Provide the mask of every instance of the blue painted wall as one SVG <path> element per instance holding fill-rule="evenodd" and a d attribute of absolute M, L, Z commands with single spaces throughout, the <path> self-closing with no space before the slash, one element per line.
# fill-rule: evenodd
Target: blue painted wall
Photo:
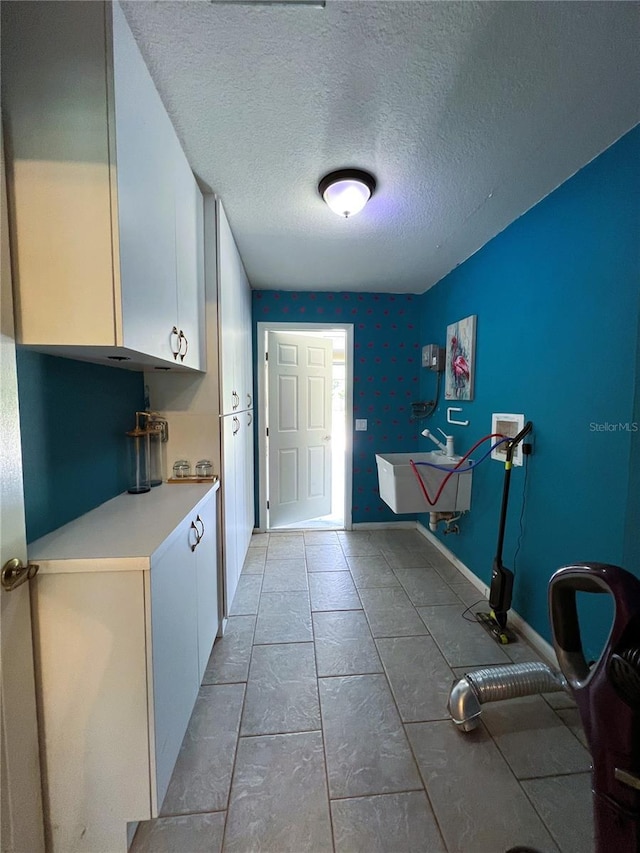
<path fill-rule="evenodd" d="M 415 449 L 418 435 L 417 423 L 410 421 L 410 403 L 419 399 L 419 372 L 420 358 L 419 329 L 421 297 L 412 295 L 320 292 L 306 293 L 282 291 L 253 291 L 254 351 L 257 355 L 256 334 L 257 322 L 326 323 L 352 323 L 354 327 L 354 418 L 368 418 L 368 431 L 353 433 L 353 473 L 352 518 L 354 523 L 396 521 L 415 517 L 395 515 L 379 497 L 375 453 L 409 451 Z"/>
<path fill-rule="evenodd" d="M 17 365 L 24 476 L 25 509 L 28 541 L 32 541 L 75 518 L 127 489 L 127 452 L 125 432 L 135 426 L 135 414 L 144 404 L 144 374 L 45 355 L 17 348 Z"/>
<path fill-rule="evenodd" d="M 635 372 L 635 390 L 633 416 L 633 422 L 639 426 L 638 431 L 631 434 L 631 443 L 630 468 L 623 563 L 624 567 L 635 567 L 635 571 L 640 575 L 640 313 L 639 315 L 637 337 Z M 640 256 L 640 238 L 638 244 L 638 253 Z M 640 268 L 640 259 L 637 264 Z"/>
<path fill-rule="evenodd" d="M 462 452 L 491 429 L 491 412 L 523 412 L 535 428 L 526 494 L 522 467 L 514 471 L 503 564 L 513 569 L 523 494 L 526 498 L 523 534 L 516 567 L 514 607 L 543 637 L 550 638 L 546 602 L 548 577 L 559 567 L 572 561 L 591 560 L 620 564 L 640 575 L 639 553 L 640 433 L 633 431 L 640 418 L 637 388 L 640 372 L 638 345 L 638 301 L 640 290 L 640 126 L 625 136 L 422 296 L 422 341 L 444 343 L 447 324 L 472 314 L 477 314 L 476 387 L 474 402 L 460 403 L 470 427 L 450 427 Z M 461 523 L 461 535 L 446 538 L 446 545 L 485 582 L 489 582 L 496 541 L 503 466 L 491 460 L 474 473 L 472 512 Z M 605 610 L 589 595 L 590 609 L 584 611 L 592 643 L 597 647 L 607 626 Z M 444 401 L 431 423 L 446 428 Z"/>
<path fill-rule="evenodd" d="M 547 613 L 547 583 L 559 566 L 584 559 L 621 564 L 640 576 L 640 434 L 632 424 L 640 424 L 640 310 L 640 128 L 635 129 L 532 209 L 421 297 L 372 294 L 257 291 L 253 297 L 254 326 L 260 320 L 299 322 L 353 322 L 355 327 L 355 417 L 369 418 L 369 433 L 354 433 L 353 522 L 396 521 L 412 517 L 394 515 L 378 497 L 375 453 L 433 448 L 418 432 L 426 422 L 410 423 L 409 402 L 433 397 L 434 373 L 420 367 L 420 347 L 427 343 L 445 343 L 446 325 L 471 314 L 477 314 L 476 391 L 474 402 L 461 403 L 468 428 L 447 426 L 445 400 L 427 424 L 453 432 L 462 452 L 490 430 L 492 411 L 522 412 L 534 422 L 533 449 L 525 488 L 525 468 L 514 469 L 503 563 L 517 572 L 513 605 L 544 638 L 551 639 Z M 488 460 L 474 475 L 472 512 L 462 521 L 460 535 L 446 537 L 445 544 L 487 584 L 495 551 L 504 470 L 500 463 Z M 611 613 L 604 598 L 591 596 L 580 606 L 590 653 L 595 654 L 606 633 Z"/>

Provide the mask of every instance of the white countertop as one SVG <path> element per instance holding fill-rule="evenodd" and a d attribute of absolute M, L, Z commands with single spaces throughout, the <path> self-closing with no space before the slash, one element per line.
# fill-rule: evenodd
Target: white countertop
<path fill-rule="evenodd" d="M 213 484 L 163 484 L 142 495 L 121 494 L 87 513 L 28 545 L 28 559 L 40 566 L 40 573 L 147 570 L 154 555 L 167 541 L 178 525 L 197 508 L 210 492 L 219 489 L 219 481 Z"/>

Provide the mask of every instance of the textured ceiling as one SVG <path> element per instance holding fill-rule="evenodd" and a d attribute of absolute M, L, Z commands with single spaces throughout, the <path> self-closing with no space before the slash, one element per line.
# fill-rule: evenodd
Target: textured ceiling
<path fill-rule="evenodd" d="M 223 201 L 253 288 L 423 292 L 640 120 L 640 4 L 633 2 L 391 2 L 327 0 L 325 8 L 248 5 L 193 0 L 178 2 L 123 2 L 125 12 L 195 173 Z M 326 172 L 346 166 L 364 167 L 375 174 L 379 188 L 363 212 L 351 220 L 340 219 L 318 197 L 317 182 Z"/>

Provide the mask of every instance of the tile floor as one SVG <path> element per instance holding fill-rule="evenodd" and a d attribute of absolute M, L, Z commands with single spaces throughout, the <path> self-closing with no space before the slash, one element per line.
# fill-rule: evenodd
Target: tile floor
<path fill-rule="evenodd" d="M 515 844 L 529 845 L 545 853 L 589 853 L 593 850 L 589 758 L 575 707 L 569 697 L 558 693 L 484 705 L 482 727 L 464 735 L 447 718 L 446 701 L 454 677 L 478 666 L 539 659 L 524 642 L 501 649 L 477 623 L 462 619 L 463 610 L 479 598 L 478 592 L 436 548 L 415 531 L 379 530 L 370 533 L 316 531 L 254 535 L 223 638 L 216 642 L 164 804 L 161 818 L 140 824 L 132 848 L 133 853 L 206 853 L 264 851 L 275 853 L 405 853 L 502 853 Z"/>

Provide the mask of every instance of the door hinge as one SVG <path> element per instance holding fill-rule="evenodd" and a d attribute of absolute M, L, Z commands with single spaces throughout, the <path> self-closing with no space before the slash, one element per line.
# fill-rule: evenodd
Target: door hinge
<path fill-rule="evenodd" d="M 268 438 L 269 434 L 269 429 L 267 426 L 266 431 L 266 435 Z"/>
<path fill-rule="evenodd" d="M 265 354 L 265 360 L 268 361 L 269 357 L 269 355 L 267 351 Z"/>
<path fill-rule="evenodd" d="M 267 509 L 271 508 L 270 507 L 270 503 L 268 499 L 266 505 Z"/>

